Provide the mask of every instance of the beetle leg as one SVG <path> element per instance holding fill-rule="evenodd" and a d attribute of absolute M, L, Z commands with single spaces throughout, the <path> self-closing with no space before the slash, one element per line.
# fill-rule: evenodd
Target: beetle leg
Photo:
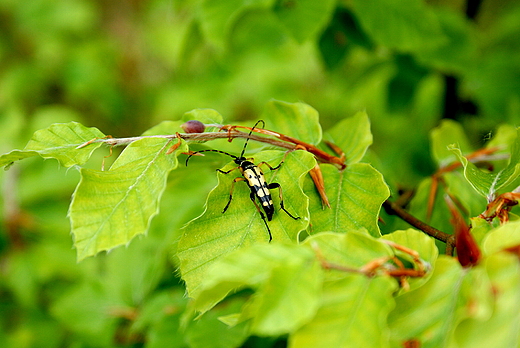
<path fill-rule="evenodd" d="M 265 162 L 261 162 L 256 166 L 259 167 L 262 165 L 266 165 L 271 171 L 274 170 L 278 169 L 281 165 L 282 165 L 283 161 L 279 163 L 276 167 L 272 167 L 269 163 Z"/>
<path fill-rule="evenodd" d="M 245 181 L 245 179 L 241 177 L 238 177 L 233 180 L 230 191 L 229 200 L 225 207 L 224 208 L 222 212 L 223 214 L 227 210 L 230 204 L 232 199 L 232 195 L 234 188 L 235 183 L 238 181 Z M 222 173 L 227 174 L 226 172 L 222 172 Z"/>
<path fill-rule="evenodd" d="M 292 215 L 289 211 L 286 210 L 284 206 L 283 199 L 282 189 L 279 183 L 272 183 L 268 185 L 269 190 L 277 188 L 279 189 L 279 191 L 280 205 L 282 210 L 288 215 L 295 220 L 300 219 L 300 217 L 296 217 Z"/>
<path fill-rule="evenodd" d="M 254 204 L 262 219 L 263 220 L 268 232 L 269 236 L 269 242 L 273 241 L 272 240 L 272 235 L 264 214 L 261 210 L 259 206 L 256 201 L 256 197 L 255 193 L 251 192 L 250 197 L 251 200 Z"/>
<path fill-rule="evenodd" d="M 279 169 L 283 163 L 284 163 L 287 156 L 291 151 L 286 151 L 284 155 L 282 160 L 277 166 L 273 167 L 268 163 L 264 161 L 259 163 L 257 166 L 266 165 L 271 171 Z"/>
<path fill-rule="evenodd" d="M 217 169 L 217 171 L 224 174 L 228 174 L 233 171 L 237 169 L 238 167 L 239 169 L 238 165 L 237 167 L 235 167 L 228 171 L 222 171 L 221 169 Z"/>

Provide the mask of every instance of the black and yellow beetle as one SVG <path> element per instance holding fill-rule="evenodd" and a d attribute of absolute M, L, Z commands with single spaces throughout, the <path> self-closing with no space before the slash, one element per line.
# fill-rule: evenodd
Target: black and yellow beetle
<path fill-rule="evenodd" d="M 204 152 L 216 152 L 224 154 L 231 157 L 238 166 L 228 171 L 224 171 L 217 169 L 220 173 L 228 174 L 238 168 L 243 176 L 234 179 L 231 187 L 229 200 L 221 213 L 225 213 L 232 201 L 234 185 L 237 181 L 245 181 L 250 189 L 250 197 L 266 226 L 269 236 L 269 243 L 272 239 L 272 235 L 267 221 L 271 221 L 275 211 L 270 191 L 272 189 L 279 188 L 280 208 L 292 218 L 296 220 L 301 218 L 294 216 L 285 209 L 283 201 L 282 189 L 279 183 L 273 183 L 267 184 L 263 173 L 259 166 L 265 164 L 271 170 L 276 170 L 283 164 L 283 160 L 275 167 L 270 166 L 267 162 L 262 162 L 257 165 L 245 158 L 244 155 L 250 136 L 259 123 L 262 123 L 262 127 L 265 125 L 263 120 L 259 120 L 252 128 L 245 143 L 240 156 L 236 156 L 223 151 L 213 149 L 203 150 L 191 153 L 186 160 L 186 166 L 192 155 Z M 257 197 L 265 213 L 263 213 L 256 201 Z"/>

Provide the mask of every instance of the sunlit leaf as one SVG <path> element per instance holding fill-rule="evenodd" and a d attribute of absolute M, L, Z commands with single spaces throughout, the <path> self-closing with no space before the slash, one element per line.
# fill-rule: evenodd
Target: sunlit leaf
<path fill-rule="evenodd" d="M 289 336 L 289 347 L 293 348 L 338 347 L 372 347 L 377 348 L 388 347 L 388 332 L 387 316 L 395 304 L 391 294 L 396 290 L 397 284 L 393 279 L 385 277 L 377 277 L 371 278 L 358 274 L 346 274 L 344 278 L 328 281 L 324 284 L 322 301 L 317 313 L 311 321 L 293 334 Z"/>
<path fill-rule="evenodd" d="M 87 169 L 82 169 L 80 182 L 74 193 L 69 213 L 71 221 L 74 243 L 78 253 L 78 260 L 129 242 L 135 236 L 146 232 L 151 220 L 158 212 L 159 199 L 166 186 L 166 179 L 170 171 L 176 167 L 178 162 L 175 154 L 165 155 L 165 149 L 171 143 L 164 139 L 145 138 L 134 142 L 125 149 L 108 171 L 102 171 Z M 183 152 L 182 146 L 178 149 Z"/>
<path fill-rule="evenodd" d="M 266 128 L 298 139 L 298 140 L 315 145 L 321 141 L 322 137 L 322 130 L 319 121 L 319 114 L 314 108 L 304 103 L 299 102 L 295 103 L 291 103 L 275 100 L 271 100 L 265 107 L 262 117 L 266 123 Z"/>
<path fill-rule="evenodd" d="M 437 194 L 440 199 L 444 200 L 443 193 L 445 192 L 449 193 L 452 197 L 456 197 L 461 206 L 463 206 L 469 216 L 477 216 L 485 210 L 486 200 L 477 193 L 466 179 L 461 171 L 455 171 L 453 172 L 445 173 L 443 176 L 443 180 L 445 185 L 443 191 L 443 184 L 440 185 Z M 433 208 L 435 209 L 439 209 L 439 205 Z M 444 205 L 446 203 L 439 203 Z"/>
<path fill-rule="evenodd" d="M 516 182 L 520 174 L 520 136 L 517 135 L 516 141 L 514 143 L 511 150 L 511 157 L 508 166 L 496 173 L 484 171 L 478 168 L 465 157 L 462 154 L 461 150 L 455 146 L 451 146 L 450 149 L 457 157 L 461 162 L 464 168 L 464 174 L 469 183 L 472 185 L 477 192 L 488 199 L 488 202 L 494 199 L 499 191 L 509 186 L 512 189 L 514 189 L 513 183 Z"/>
<path fill-rule="evenodd" d="M 420 258 L 422 261 L 425 268 L 426 274 L 424 277 L 407 279 L 411 290 L 421 285 L 428 280 L 432 273 L 430 272 L 439 254 L 439 252 L 436 246 L 433 238 L 420 231 L 412 229 L 408 229 L 406 230 L 399 230 L 389 234 L 383 235 L 382 238 L 406 247 L 418 253 Z M 410 255 L 396 249 L 395 254 L 401 258 L 413 263 L 413 259 Z"/>
<path fill-rule="evenodd" d="M 311 246 L 314 249 L 328 262 L 350 268 L 358 269 L 375 259 L 393 256 L 392 248 L 386 244 L 362 231 L 357 231 L 353 230 L 346 233 L 323 232 L 312 236 L 305 240 L 304 244 Z"/>
<path fill-rule="evenodd" d="M 438 256 L 439 252 L 435 245 L 433 238 L 427 235 L 423 232 L 413 229 L 408 229 L 406 230 L 398 230 L 389 234 L 383 235 L 382 238 L 386 239 L 411 249 L 417 252 L 424 261 L 428 262 L 433 264 L 436 260 Z"/>
<path fill-rule="evenodd" d="M 63 167 L 70 167 L 74 165 L 82 165 L 88 160 L 93 152 L 103 144 L 95 143 L 79 148 L 79 146 L 89 141 L 106 136 L 96 128 L 88 128 L 76 122 L 71 122 L 62 124 L 54 124 L 47 128 L 38 131 L 34 133 L 31 139 L 23 150 L 14 150 L 9 153 L 0 156 L 0 166 L 7 166 L 15 161 L 38 155 L 46 159 L 51 158 L 57 159 Z"/>
<path fill-rule="evenodd" d="M 189 295 L 196 296 L 197 290 L 205 277 L 209 267 L 214 261 L 236 249 L 260 242 L 267 243 L 269 239 L 268 232 L 265 225 L 250 198 L 250 191 L 246 183 L 237 182 L 234 188 L 232 200 L 227 211 L 222 213 L 223 209 L 229 200 L 229 194 L 233 180 L 240 175 L 238 169 L 226 175 L 218 172 L 219 184 L 209 194 L 204 213 L 189 223 L 184 230 L 184 234 L 178 244 L 178 256 L 180 260 L 180 269 L 182 276 L 186 283 Z M 281 210 L 277 188 L 271 192 L 276 212 L 272 220 L 268 223 L 274 241 L 281 241 L 296 240 L 299 232 L 308 226 L 308 199 L 300 187 L 302 176 L 308 172 L 315 164 L 313 156 L 303 151 L 295 151 L 287 154 L 285 162 L 277 171 L 264 170 L 268 183 L 279 182 L 282 188 L 285 208 L 300 220 L 294 220 Z M 284 152 L 278 151 L 264 151 L 255 156 L 254 163 L 265 161 L 275 166 L 284 158 Z M 237 166 L 233 162 L 222 169 L 229 170 Z"/>
<path fill-rule="evenodd" d="M 480 347 L 518 347 L 518 333 L 520 329 L 520 313 L 518 309 L 520 305 L 520 267 L 517 257 L 506 253 L 497 253 L 484 260 L 484 265 L 489 276 L 493 289 L 493 296 L 494 302 L 493 311 L 490 317 L 483 320 L 482 318 L 475 319 L 471 318 L 460 323 L 456 331 L 456 346 L 461 348 Z"/>
<path fill-rule="evenodd" d="M 386 318 L 394 303 L 392 297 L 397 285 L 396 281 L 388 277 L 383 276 L 370 277 L 337 269 L 330 269 L 326 274 L 321 305 L 315 317 L 300 329 L 289 337 L 289 347 L 349 347 L 353 346 L 384 347 L 388 345 L 388 330 Z M 389 245 L 364 233 L 350 230 L 348 234 L 327 232 L 317 234 L 308 238 L 303 244 L 309 245 L 323 262 L 355 271 L 376 260 L 389 259 L 393 256 L 393 250 Z"/>
<path fill-rule="evenodd" d="M 469 153 L 473 150 L 468 141 L 463 128 L 462 125 L 452 120 L 444 119 L 439 126 L 435 128 L 430 132 L 431 144 L 431 152 L 433 158 L 439 167 L 445 166 L 452 162 L 457 160 L 456 155 L 448 149 L 448 145 L 457 144 L 458 148 L 461 149 L 462 153 Z"/>
<path fill-rule="evenodd" d="M 372 144 L 373 138 L 370 129 L 370 122 L 366 112 L 358 112 L 353 117 L 345 118 L 326 133 L 331 136 L 332 142 L 343 150 L 346 158 L 346 163 L 349 164 L 357 163 L 362 159 L 368 148 Z"/>
<path fill-rule="evenodd" d="M 500 149 L 508 149 L 511 151 L 510 147 L 514 144 L 517 138 L 518 130 L 517 132 L 517 127 L 507 124 L 500 124 L 492 134 L 491 132 L 492 138 L 486 144 L 486 148 L 491 148 L 496 147 Z"/>
<path fill-rule="evenodd" d="M 487 277 L 482 267 L 475 267 L 468 271 L 462 269 L 456 259 L 449 257 L 442 256 L 437 259 L 432 276 L 424 285 L 401 295 L 396 298 L 396 307 L 390 314 L 388 320 L 391 330 L 391 338 L 392 346 L 402 346 L 404 342 L 413 338 L 419 342 L 422 348 L 445 347 L 451 340 L 457 324 L 462 320 L 469 317 L 485 318 L 489 316 L 491 307 L 491 288 Z"/>
<path fill-rule="evenodd" d="M 498 252 L 507 248 L 515 246 L 520 245 L 520 221 L 514 221 L 501 226 L 490 231 L 485 237 L 482 245 L 484 253 L 488 255 Z"/>
<path fill-rule="evenodd" d="M 223 121 L 222 115 L 215 110 L 211 109 L 195 109 L 190 111 L 183 114 L 182 119 L 183 121 L 196 120 L 206 124 L 221 124 Z"/>
<path fill-rule="evenodd" d="M 335 166 L 324 164 L 320 165 L 324 178 L 326 192 L 332 208 L 323 208 L 313 183 L 310 179 L 305 182 L 305 191 L 311 198 L 310 204 L 311 220 L 311 234 L 323 231 L 346 232 L 353 230 L 365 229 L 373 236 L 381 236 L 377 222 L 382 203 L 389 197 L 389 190 L 380 173 L 368 164 L 362 163 L 355 163 L 340 171 Z"/>
<path fill-rule="evenodd" d="M 204 312 L 212 307 L 232 291 L 245 288 L 249 288 L 255 290 L 255 295 L 251 297 L 238 318 L 239 322 L 250 318 L 251 332 L 258 335 L 278 335 L 293 331 L 313 316 L 318 306 L 321 291 L 322 273 L 311 249 L 295 245 L 273 243 L 269 245 L 261 244 L 239 250 L 222 258 L 213 265 L 201 285 L 201 290 L 195 300 L 195 307 L 200 311 Z"/>
<path fill-rule="evenodd" d="M 254 302 L 247 310 L 246 315 L 252 317 L 251 332 L 257 335 L 278 335 L 292 332 L 310 319 L 315 313 L 321 300 L 322 284 L 322 270 L 316 261 L 313 253 L 309 251 L 309 257 L 298 263 L 291 260 L 281 263 L 273 270 L 269 279 L 255 295 Z"/>

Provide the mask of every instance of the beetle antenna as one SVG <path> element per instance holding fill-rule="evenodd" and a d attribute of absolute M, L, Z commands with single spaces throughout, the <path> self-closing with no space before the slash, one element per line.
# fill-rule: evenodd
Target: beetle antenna
<path fill-rule="evenodd" d="M 257 126 L 260 123 L 262 123 L 262 128 L 266 127 L 265 126 L 265 122 L 262 120 L 258 120 L 255 124 L 251 129 L 249 133 L 247 138 L 240 156 L 242 159 L 245 152 L 248 142 L 253 131 Z"/>
<path fill-rule="evenodd" d="M 185 164 L 187 166 L 189 159 L 193 156 L 199 153 L 206 152 L 216 152 L 224 154 L 229 156 L 235 159 L 239 158 L 238 157 L 223 151 L 212 149 L 207 149 L 205 150 L 197 151 L 190 154 L 187 158 Z"/>

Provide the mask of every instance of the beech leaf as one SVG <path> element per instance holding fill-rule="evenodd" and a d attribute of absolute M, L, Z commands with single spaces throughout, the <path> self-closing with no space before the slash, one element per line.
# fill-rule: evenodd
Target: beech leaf
<path fill-rule="evenodd" d="M 323 231 L 346 232 L 350 230 L 366 229 L 370 235 L 377 237 L 381 235 L 377 223 L 382 203 L 389 197 L 390 192 L 380 173 L 367 163 L 355 163 L 340 171 L 334 166 L 326 164 L 320 165 L 324 179 L 326 192 L 332 208 L 323 208 L 321 201 L 311 180 L 306 180 L 304 190 L 311 198 L 310 205 L 311 218 L 313 223 L 311 234 Z"/>
<path fill-rule="evenodd" d="M 468 181 L 479 194 L 485 197 L 490 202 L 495 198 L 498 192 L 507 188 L 514 189 L 512 184 L 517 180 L 520 175 L 520 131 L 517 131 L 517 137 L 511 149 L 511 155 L 509 163 L 505 168 L 497 172 L 484 171 L 478 168 L 463 155 L 461 150 L 455 145 L 450 146 L 449 149 L 455 154 L 462 164 L 464 169 L 464 175 Z"/>
<path fill-rule="evenodd" d="M 209 266 L 218 259 L 236 249 L 245 247 L 255 243 L 267 243 L 269 239 L 268 231 L 258 212 L 250 198 L 250 190 L 246 183 L 238 182 L 234 185 L 233 198 L 225 214 L 223 210 L 229 200 L 231 186 L 234 179 L 240 176 L 240 172 L 236 170 L 226 175 L 218 172 L 219 184 L 211 191 L 208 197 L 204 213 L 187 224 L 178 245 L 178 256 L 180 260 L 180 270 L 187 287 L 189 296 L 196 296 L 197 289 L 207 275 Z M 277 189 L 271 191 L 275 208 L 274 218 L 268 223 L 274 241 L 296 241 L 298 233 L 306 228 L 309 222 L 308 213 L 308 199 L 301 189 L 302 178 L 315 164 L 314 156 L 304 151 L 294 151 L 287 154 L 285 161 L 280 168 L 274 171 L 264 170 L 267 183 L 278 182 L 282 186 L 285 209 L 301 219 L 294 220 L 281 210 Z M 264 161 L 274 166 L 281 162 L 285 155 L 283 151 L 264 151 L 258 154 L 251 160 L 257 163 Z M 232 162 L 221 169 L 225 171 L 236 167 L 236 163 Z"/>
<path fill-rule="evenodd" d="M 74 244 L 77 249 L 78 260 L 129 242 L 136 235 L 146 233 L 151 220 L 158 212 L 160 197 L 166 186 L 166 180 L 170 171 L 178 165 L 176 154 L 187 150 L 184 144 L 174 154 L 166 155 L 165 152 L 171 143 L 167 139 L 145 138 L 134 142 L 127 147 L 116 160 L 108 171 L 103 171 L 88 169 L 82 169 L 80 182 L 75 190 L 69 212 L 74 240 Z"/>
<path fill-rule="evenodd" d="M 36 131 L 33 135 L 31 139 L 23 150 L 14 150 L 4 155 L 0 156 L 0 166 L 9 166 L 14 162 L 22 159 L 39 155 L 44 159 L 52 158 L 57 159 L 61 165 L 67 168 L 76 165 L 83 165 L 90 157 L 94 151 L 102 145 L 101 143 L 95 143 L 79 148 L 79 146 L 97 138 L 103 138 L 105 135 L 96 128 L 88 128 L 76 122 L 69 122 L 71 123 L 54 124 L 44 129 Z"/>

